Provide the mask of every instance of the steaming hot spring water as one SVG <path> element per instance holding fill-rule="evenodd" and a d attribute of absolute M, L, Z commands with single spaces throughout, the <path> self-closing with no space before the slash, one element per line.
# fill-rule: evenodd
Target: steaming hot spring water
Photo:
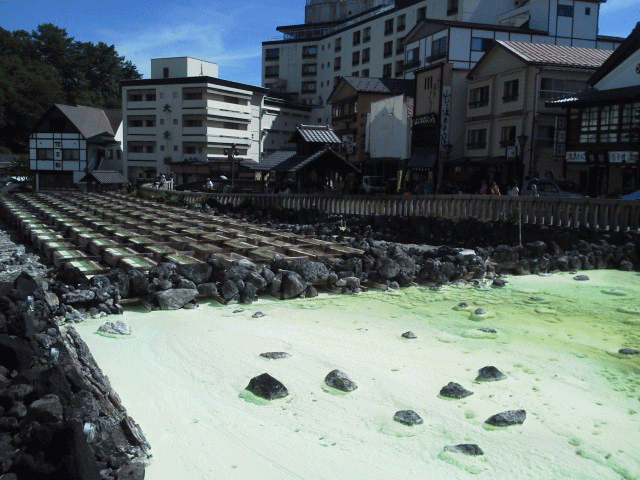
<path fill-rule="evenodd" d="M 261 300 L 249 306 L 206 303 L 193 310 L 143 312 L 129 309 L 122 318 L 133 330 L 130 336 L 115 338 L 94 333 L 105 319 L 92 319 L 76 326 L 131 415 L 140 424 L 152 446 L 153 456 L 146 479 L 425 479 L 640 479 L 640 355 L 633 353 L 640 349 L 640 278 L 635 272 L 589 271 L 587 280 L 579 281 L 569 272 L 543 276 L 510 277 L 504 289 L 448 286 L 436 291 L 421 286 L 386 292 L 372 291 L 355 296 L 329 295 L 294 301 Z M 251 379 L 266 372 L 284 384 L 290 394 L 282 399 L 264 400 L 245 389 Z M 357 389 L 346 393 L 326 385 L 325 376 L 337 368 L 357 384 Z M 493 427 L 484 421 L 497 413 L 522 410 L 515 425 Z M 476 381 L 479 370 L 490 365 L 507 377 L 497 381 Z M 423 422 L 409 426 L 394 420 L 395 413 L 411 409 Z M 467 396 L 452 399 L 441 395 L 441 389 L 452 381 L 460 385 Z M 263 352 L 287 352 L 285 358 L 264 358 Z M 451 446 L 476 444 L 462 452 Z"/>

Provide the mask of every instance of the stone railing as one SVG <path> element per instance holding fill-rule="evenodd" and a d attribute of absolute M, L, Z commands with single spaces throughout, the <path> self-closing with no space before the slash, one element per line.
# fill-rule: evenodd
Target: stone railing
<path fill-rule="evenodd" d="M 640 231 L 640 201 L 625 201 L 606 199 L 546 197 L 463 195 L 366 196 L 360 195 L 341 196 L 333 195 L 305 195 L 291 194 L 287 195 L 228 193 L 212 193 L 171 191 L 171 195 L 180 195 L 184 203 L 191 205 L 201 201 L 205 198 L 213 198 L 221 203 L 236 206 L 248 202 L 259 208 L 311 209 L 316 208 L 334 214 L 396 216 L 416 216 L 465 219 L 472 218 L 481 221 L 509 220 L 517 224 L 519 215 L 523 224 L 532 224 L 574 228 L 583 227 L 612 231 Z M 164 194 L 152 189 L 143 189 L 143 195 L 149 199 Z"/>

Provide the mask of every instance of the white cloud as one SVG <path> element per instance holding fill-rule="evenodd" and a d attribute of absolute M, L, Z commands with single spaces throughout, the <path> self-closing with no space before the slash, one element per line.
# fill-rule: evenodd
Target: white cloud
<path fill-rule="evenodd" d="M 110 40 L 107 42 L 115 44 L 117 52 L 137 66 L 139 72 L 146 78 L 150 78 L 150 58 L 188 56 L 217 63 L 220 67 L 221 78 L 225 78 L 225 65 L 237 70 L 239 60 L 248 68 L 252 62 L 254 71 L 247 74 L 248 79 L 232 79 L 238 81 L 259 81 L 260 74 L 261 40 L 250 35 L 242 36 L 239 31 L 248 26 L 242 24 L 242 19 L 246 17 L 248 10 L 252 8 L 251 2 L 229 2 L 215 4 L 165 5 L 157 10 L 153 18 L 144 17 L 144 23 L 140 22 L 137 30 L 128 27 L 127 32 L 110 30 L 101 33 Z"/>

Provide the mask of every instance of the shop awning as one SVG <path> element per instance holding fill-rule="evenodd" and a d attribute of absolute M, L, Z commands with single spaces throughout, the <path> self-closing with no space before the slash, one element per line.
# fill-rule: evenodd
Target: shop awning
<path fill-rule="evenodd" d="M 422 170 L 431 169 L 435 166 L 437 159 L 437 147 L 417 147 L 409 160 L 407 165 L 407 169 L 418 170 Z"/>

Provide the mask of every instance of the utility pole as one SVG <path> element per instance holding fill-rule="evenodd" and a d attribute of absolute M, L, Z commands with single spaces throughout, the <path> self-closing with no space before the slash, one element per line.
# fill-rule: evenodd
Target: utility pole
<path fill-rule="evenodd" d="M 231 187 L 233 191 L 235 184 L 235 156 L 239 154 L 239 152 L 236 148 L 236 144 L 231 144 L 230 148 L 225 148 L 223 153 L 227 155 L 228 159 L 231 163 Z"/>

